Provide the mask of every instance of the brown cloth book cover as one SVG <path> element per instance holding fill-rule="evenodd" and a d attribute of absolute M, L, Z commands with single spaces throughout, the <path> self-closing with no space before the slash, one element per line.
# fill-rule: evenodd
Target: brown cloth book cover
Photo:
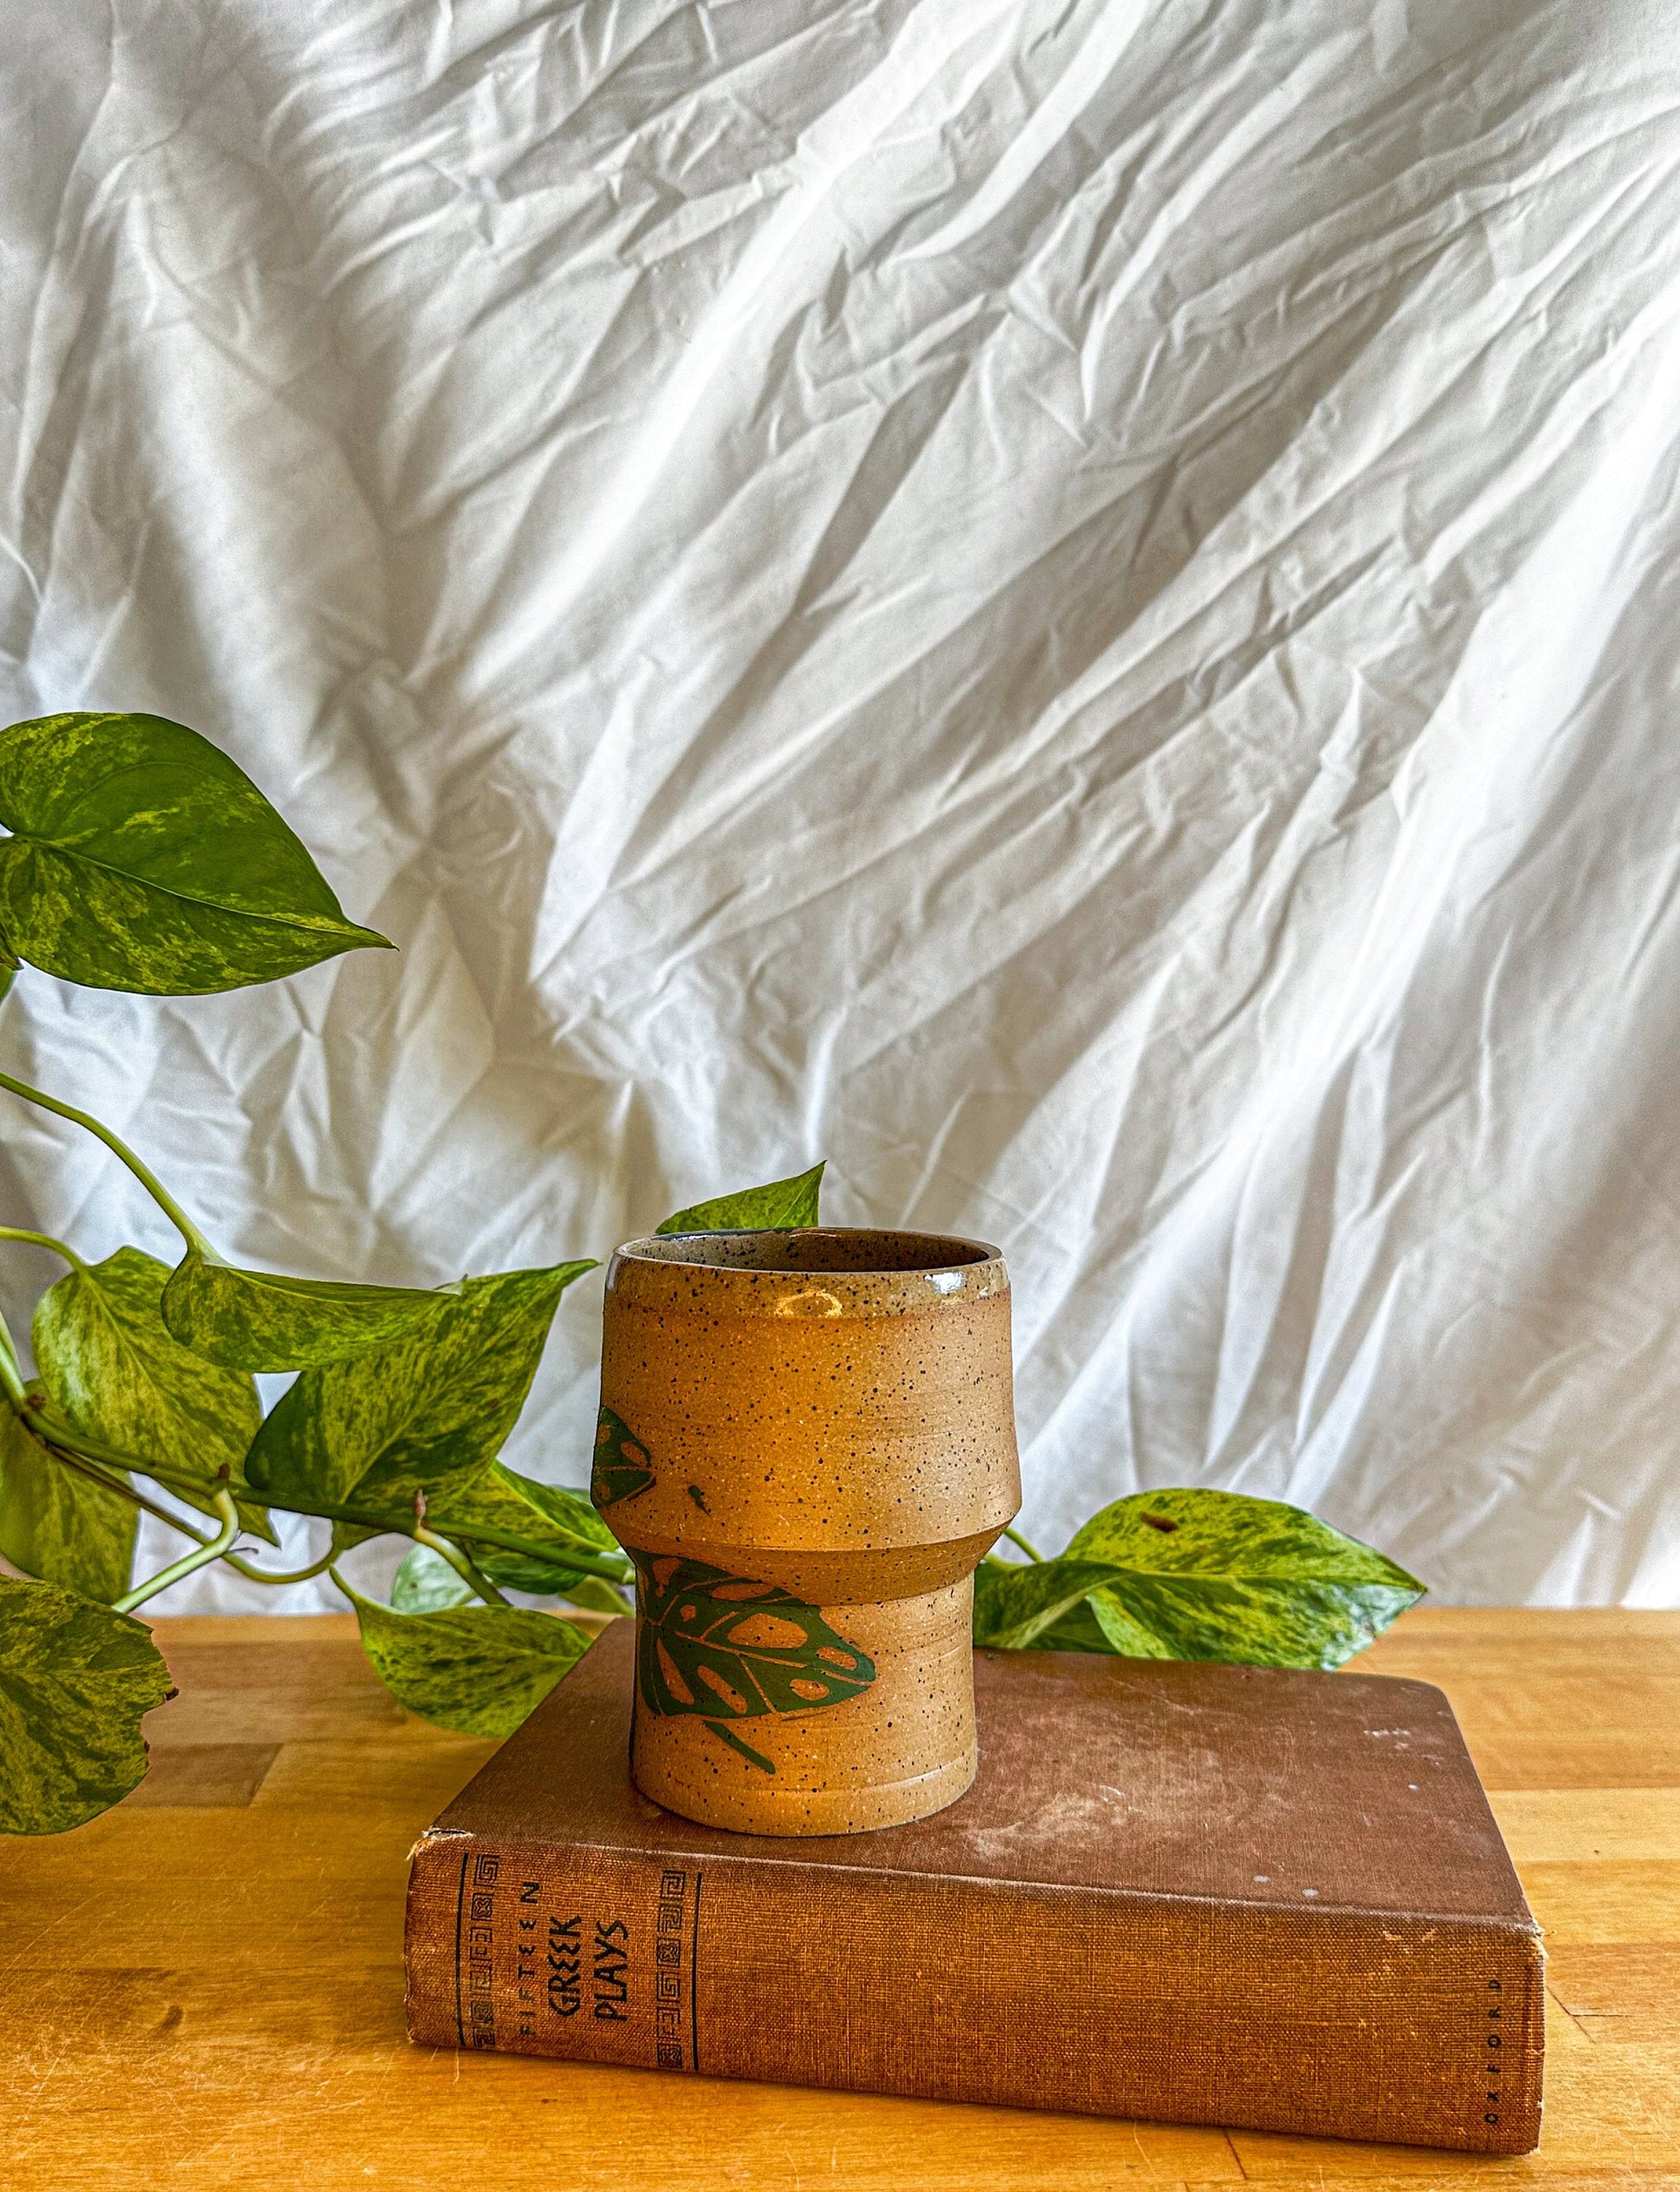
<path fill-rule="evenodd" d="M 973 1790 L 932 1819 L 877 1832 L 787 1841 L 698 1827 L 642 1799 L 628 1781 L 634 1624 L 617 1621 L 426 1833 L 414 1854 L 407 1925 L 410 2034 L 418 2044 L 540 2054 L 720 2076 L 1502 2152 L 1528 2151 L 1538 2137 L 1543 2045 L 1544 1960 L 1536 1928 L 1447 1701 L 1433 1686 L 1394 1678 L 1052 1653 L 976 1654 L 981 1767 Z"/>

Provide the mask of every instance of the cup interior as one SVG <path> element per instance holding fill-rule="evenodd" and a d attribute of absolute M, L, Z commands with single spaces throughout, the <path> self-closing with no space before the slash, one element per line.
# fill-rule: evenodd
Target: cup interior
<path fill-rule="evenodd" d="M 799 1229 L 703 1232 L 652 1236 L 626 1244 L 618 1253 L 624 1257 L 722 1268 L 793 1273 L 877 1273 L 942 1271 L 991 1261 L 1001 1253 L 987 1244 L 957 1237 L 883 1229 L 804 1228 Z"/>

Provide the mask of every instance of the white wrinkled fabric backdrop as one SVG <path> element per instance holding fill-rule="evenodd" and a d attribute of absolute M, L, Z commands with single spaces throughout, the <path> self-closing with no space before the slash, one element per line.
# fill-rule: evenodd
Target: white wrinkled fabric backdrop
<path fill-rule="evenodd" d="M 1028 1533 L 1054 1547 L 1094 1506 L 1134 1487 L 1197 1481 L 1294 1500 L 1397 1555 L 1447 1600 L 1680 1603 L 1679 1223 L 1680 28 L 1664 6 L 1555 0 L 65 0 L 11 14 L 5 41 L 3 637 L 7 719 L 62 708 L 148 708 L 218 739 L 282 806 L 348 906 L 402 945 L 227 998 L 154 1003 L 20 979 L 0 1033 L 7 1060 L 127 1133 L 229 1252 L 281 1268 L 414 1283 L 609 1248 L 681 1203 L 831 1158 L 828 1216 L 963 1230 L 1001 1242 L 1014 1270 Z M 174 1256 L 174 1235 L 92 1141 L 9 1106 L 0 1216 Z M 572 1291 L 511 1459 L 580 1482 L 594 1411 L 599 1277 Z M 269 1595 L 201 1577 L 155 1607 L 340 1604 L 326 1582 Z M 57 1267 L 9 1249 L 3 1296 L 15 1316 Z"/>

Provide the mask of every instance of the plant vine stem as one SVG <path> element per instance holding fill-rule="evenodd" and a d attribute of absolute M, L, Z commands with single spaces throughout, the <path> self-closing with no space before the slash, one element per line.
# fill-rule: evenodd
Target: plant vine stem
<path fill-rule="evenodd" d="M 103 1141 L 129 1170 L 180 1232 L 187 1247 L 212 1262 L 220 1260 L 215 1249 L 147 1165 L 117 1135 L 92 1115 L 1 1071 L 0 1086 L 23 1099 L 80 1126 Z"/>
<path fill-rule="evenodd" d="M 1035 1549 L 1028 1540 L 1012 1526 L 1006 1526 L 1003 1535 L 1028 1555 L 1029 1558 L 1035 1563 L 1042 1563 L 1045 1557 Z"/>
<path fill-rule="evenodd" d="M 509 1602 L 500 1590 L 483 1576 L 469 1557 L 452 1542 L 416 1519 L 409 1532 L 414 1540 L 439 1554 L 478 1595 L 489 1603 L 507 1606 Z"/>
<path fill-rule="evenodd" d="M 0 1387 L 15 1408 L 21 1412 L 27 1406 L 28 1397 L 16 1343 L 3 1315 L 0 1315 Z"/>
<path fill-rule="evenodd" d="M 485 1545 L 622 1584 L 630 1582 L 633 1573 L 622 1556 L 615 1558 L 584 1540 L 572 1539 L 561 1552 L 553 1544 L 543 1545 L 501 1530 L 473 1524 L 454 1529 L 455 1540 Z M 413 1534 L 387 1519 L 369 1516 L 349 1508 L 290 1506 L 260 1491 L 249 1490 L 250 1500 L 291 1512 L 315 1514 L 388 1533 Z"/>
<path fill-rule="evenodd" d="M 128 1614 L 177 1581 L 226 1555 L 241 1526 L 237 1504 L 225 1482 L 218 1484 L 212 1498 L 223 1526 L 215 1539 L 202 1545 L 112 1603 L 112 1611 Z"/>
<path fill-rule="evenodd" d="M 281 1573 L 265 1572 L 231 1551 L 223 1556 L 226 1563 L 243 1576 L 265 1585 L 275 1586 L 288 1585 L 309 1580 L 329 1568 L 336 1557 L 330 1547 L 328 1551 L 319 1560 L 300 1570 Z"/>
<path fill-rule="evenodd" d="M 588 1541 L 564 1532 L 563 1526 L 552 1526 L 569 1540 L 564 1551 L 491 1526 L 471 1524 L 453 1531 L 454 1538 L 486 1545 L 624 1585 L 631 1579 L 628 1563 Z M 203 1496 L 207 1488 L 204 1479 L 86 1437 L 50 1411 L 28 1411 L 29 1418 L 54 1447 L 103 1464 L 106 1469 L 131 1471 L 155 1481 L 167 1489 Z M 412 1525 L 351 1507 L 321 1502 L 306 1504 L 236 1481 L 231 1489 L 250 1505 L 342 1522 L 379 1534 L 412 1535 Z M 20 1379 L 14 1392 L 7 1376 L 16 1373 L 6 1360 L 3 1342 L 9 1338 L 0 1320 L 0 1381 L 21 1409 L 28 1401 Z"/>
<path fill-rule="evenodd" d="M 89 1267 L 68 1244 L 48 1234 L 28 1229 L 0 1227 L 0 1240 L 24 1242 L 40 1246 L 54 1253 L 69 1263 L 79 1273 L 85 1276 Z"/>

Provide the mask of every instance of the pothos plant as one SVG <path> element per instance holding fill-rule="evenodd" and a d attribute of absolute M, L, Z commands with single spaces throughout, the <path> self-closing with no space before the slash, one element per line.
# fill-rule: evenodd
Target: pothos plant
<path fill-rule="evenodd" d="M 227 1260 L 141 1157 L 108 1127 L 65 1099 L 0 1071 L 0 1090 L 85 1128 L 129 1170 L 180 1238 L 173 1266 L 132 1245 L 91 1264 L 73 1244 L 28 1227 L 0 1227 L 0 1241 L 50 1249 L 67 1267 L 32 1313 L 33 1371 L 0 1321 L 0 1551 L 19 1576 L 0 1577 L 0 1831 L 51 1834 L 85 1822 L 135 1788 L 147 1770 L 142 1716 L 173 1694 L 167 1666 L 136 1611 L 173 1582 L 213 1562 L 275 1586 L 328 1572 L 355 1609 L 368 1659 L 401 1703 L 445 1727 L 495 1737 L 511 1732 L 589 1645 L 590 1631 L 549 1607 L 597 1614 L 627 1611 L 631 1567 L 585 1495 L 515 1473 L 499 1456 L 525 1400 L 563 1292 L 595 1260 L 579 1258 L 426 1288 L 379 1286 L 249 1270 Z M 88 987 L 148 995 L 199 995 L 268 982 L 387 938 L 350 920 L 300 841 L 243 771 L 193 730 L 152 715 L 75 713 L 28 720 L 0 736 L 0 998 L 25 966 Z M 1335 1666 L 1421 1595 L 1403 1570 L 1298 1508 L 1235 1494 L 1180 1489 L 1132 1495 L 1105 1508 L 1052 1560 L 1010 1532 L 1025 1561 L 988 1560 L 976 1576 L 975 1634 L 982 1645 Z M 810 1225 L 818 1219 L 822 1167 L 676 1212 L 660 1230 Z M 337 1564 L 351 1546 L 388 1533 L 411 1542 L 386 1605 L 354 1589 Z M 288 1571 L 267 1563 L 276 1512 L 318 1518 L 328 1541 L 318 1558 Z M 142 1513 L 182 1539 L 180 1557 L 136 1582 L 132 1572 Z M 799 1685 L 743 1661 L 739 1688 L 765 1710 L 800 1709 Z M 256 1373 L 295 1374 L 265 1414 Z M 706 1648 L 736 1650 L 721 1630 Z"/>

